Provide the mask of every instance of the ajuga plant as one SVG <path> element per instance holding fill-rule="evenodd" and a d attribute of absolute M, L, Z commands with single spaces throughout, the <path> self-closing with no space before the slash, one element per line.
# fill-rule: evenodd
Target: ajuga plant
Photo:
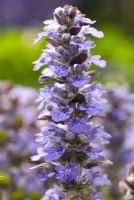
<path fill-rule="evenodd" d="M 105 117 L 104 122 L 104 126 L 106 130 L 110 133 L 111 133 L 112 137 L 110 145 L 108 146 L 108 150 L 109 158 L 113 161 L 114 165 L 112 166 L 112 170 L 109 166 L 109 173 L 111 177 L 113 183 L 111 188 L 111 195 L 115 197 L 118 197 L 119 193 L 118 185 L 119 181 L 123 178 L 125 169 L 126 166 L 134 162 L 134 132 L 133 128 L 134 128 L 133 124 L 134 116 L 134 94 L 130 93 L 129 89 L 125 86 L 119 86 L 114 84 L 110 84 L 108 87 L 108 91 L 107 95 L 109 103 L 106 110 L 107 110 L 107 117 Z"/>
<path fill-rule="evenodd" d="M 35 122 L 36 110 L 34 106 L 33 107 L 33 102 L 37 94 L 35 90 L 30 88 L 20 86 L 16 86 L 9 82 L 5 81 L 6 82 L 0 82 L 0 174 L 6 178 L 1 179 L 0 184 L 0 200 L 10 199 L 14 199 L 13 196 L 16 192 L 20 196 L 26 197 L 32 192 L 36 193 L 40 193 L 44 191 L 44 187 L 40 180 L 36 179 L 36 172 L 29 169 L 31 166 L 29 157 L 35 152 L 37 144 L 34 141 L 34 135 L 38 130 L 38 125 L 36 121 Z"/>
<path fill-rule="evenodd" d="M 103 127 L 93 123 L 93 117 L 104 115 L 103 108 L 104 99 L 102 96 L 105 91 L 101 85 L 101 84 L 93 81 L 97 74 L 96 72 L 91 69 L 90 70 L 92 63 L 102 68 L 105 67 L 106 63 L 99 55 L 92 56 L 90 50 L 96 46 L 91 39 L 91 35 L 99 38 L 103 37 L 103 33 L 90 26 L 96 22 L 87 18 L 75 7 L 67 6 L 56 8 L 53 14 L 55 19 L 45 21 L 44 32 L 40 33 L 35 41 L 35 43 L 44 36 L 48 43 L 46 48 L 38 60 L 34 62 L 35 66 L 33 70 L 37 70 L 44 66 L 45 67 L 38 81 L 44 85 L 40 90 L 40 95 L 38 99 L 40 112 L 38 119 L 44 121 L 41 132 L 36 135 L 36 142 L 40 143 L 36 155 L 32 157 L 32 161 L 38 161 L 40 158 L 43 163 L 36 167 L 41 167 L 40 172 L 40 176 L 42 180 L 53 179 L 53 185 L 46 193 L 42 200 L 98 200 L 104 199 L 98 187 L 111 184 L 106 174 L 102 173 L 102 165 L 106 163 L 106 160 L 103 156 L 103 145 L 109 143 L 110 135 L 104 131 Z M 47 64 L 50 67 L 46 68 Z"/>
<path fill-rule="evenodd" d="M 128 177 L 120 182 L 119 184 L 120 190 L 122 194 L 124 197 L 123 199 L 126 200 L 134 200 L 134 165 L 132 165 L 129 172 Z"/>

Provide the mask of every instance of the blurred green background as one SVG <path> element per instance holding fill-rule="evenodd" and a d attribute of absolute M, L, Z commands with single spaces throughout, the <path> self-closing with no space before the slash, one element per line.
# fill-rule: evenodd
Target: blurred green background
<path fill-rule="evenodd" d="M 93 53 L 100 54 L 108 62 L 107 69 L 101 70 L 102 76 L 103 81 L 116 81 L 122 83 L 130 83 L 132 88 L 134 89 L 134 55 L 133 57 L 134 49 L 134 14 L 133 10 L 134 6 L 134 0 L 83 0 L 71 0 L 73 1 L 65 0 L 52 0 L 48 1 L 46 6 L 46 1 L 40 0 L 38 2 L 35 0 L 26 1 L 22 0 L 17 1 L 13 0 L 12 3 L 7 0 L 3 1 L 0 0 L 1 4 L 0 11 L 0 55 L 0 79 L 3 80 L 7 79 L 11 80 L 16 83 L 20 83 L 26 85 L 37 87 L 39 86 L 37 82 L 39 73 L 32 71 L 32 62 L 38 58 L 40 54 L 42 49 L 45 48 L 45 41 L 41 42 L 35 46 L 32 45 L 33 41 L 36 37 L 37 32 L 42 31 L 42 21 L 47 18 L 50 18 L 53 10 L 56 6 L 61 6 L 67 3 L 71 3 L 77 6 L 92 19 L 97 19 L 96 27 L 104 32 L 105 36 L 103 39 L 96 39 L 97 47 L 93 51 Z"/>

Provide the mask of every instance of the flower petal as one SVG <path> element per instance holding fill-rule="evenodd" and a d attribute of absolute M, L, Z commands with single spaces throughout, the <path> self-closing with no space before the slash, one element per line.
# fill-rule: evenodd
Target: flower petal
<path fill-rule="evenodd" d="M 72 76 L 67 78 L 69 79 L 67 80 L 71 81 L 73 86 L 77 88 L 80 88 L 87 84 L 90 80 L 90 76 Z"/>
<path fill-rule="evenodd" d="M 73 109 L 71 108 L 64 108 L 62 109 L 58 109 L 51 112 L 52 120 L 56 122 L 58 122 L 66 120 L 70 118 L 73 111 Z"/>

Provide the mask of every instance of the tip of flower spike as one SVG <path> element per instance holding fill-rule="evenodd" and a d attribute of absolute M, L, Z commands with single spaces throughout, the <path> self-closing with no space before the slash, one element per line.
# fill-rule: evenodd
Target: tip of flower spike
<path fill-rule="evenodd" d="M 78 9 L 77 11 L 77 7 L 70 6 L 69 13 L 70 18 L 74 18 L 76 16 Z"/>

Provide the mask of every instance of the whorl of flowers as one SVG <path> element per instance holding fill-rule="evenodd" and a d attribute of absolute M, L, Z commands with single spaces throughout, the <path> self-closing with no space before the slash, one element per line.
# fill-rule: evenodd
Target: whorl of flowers
<path fill-rule="evenodd" d="M 114 164 L 112 168 L 116 170 L 110 170 L 111 176 L 113 180 L 114 184 L 112 184 L 112 192 L 116 194 L 116 193 L 119 194 L 118 186 L 117 186 L 120 179 L 122 179 L 123 174 L 123 170 L 127 164 L 132 164 L 134 161 L 134 127 L 133 123 L 134 117 L 134 94 L 130 92 L 126 86 L 116 86 L 111 84 L 108 88 L 108 92 L 107 94 L 109 103 L 107 109 L 107 116 L 104 121 L 104 126 L 105 128 L 112 136 L 111 142 L 108 149 L 110 157 Z"/>
<path fill-rule="evenodd" d="M 45 65 L 49 65 L 49 68 L 44 68 L 38 82 L 45 84 L 41 89 L 38 101 L 41 112 L 37 119 L 44 120 L 44 125 L 41 130 L 41 132 L 36 135 L 36 141 L 39 143 L 38 154 L 32 157 L 33 162 L 34 161 L 42 160 L 42 176 L 45 180 L 53 177 L 55 180 L 55 184 L 53 185 L 53 189 L 48 190 L 42 200 L 58 200 L 62 199 L 71 200 L 80 200 L 84 199 L 91 200 L 103 200 L 102 194 L 98 191 L 98 187 L 106 185 L 110 185 L 107 175 L 102 172 L 102 166 L 105 162 L 103 155 L 102 145 L 109 143 L 110 135 L 104 131 L 103 127 L 94 124 L 92 119 L 93 117 L 103 115 L 103 104 L 105 101 L 102 96 L 105 91 L 102 87 L 100 83 L 93 82 L 93 78 L 96 77 L 97 73 L 90 70 L 91 65 L 94 64 L 100 67 L 105 67 L 106 63 L 99 55 L 92 56 L 90 50 L 95 47 L 94 42 L 86 35 L 94 36 L 99 38 L 103 37 L 103 33 L 90 26 L 96 22 L 85 17 L 76 7 L 69 6 L 65 6 L 62 8 L 60 7 L 54 10 L 54 20 L 48 20 L 44 22 L 45 25 L 44 32 L 40 33 L 35 41 L 35 43 L 45 35 L 48 43 L 46 48 L 38 60 L 34 62 L 35 65 L 34 70 L 38 70 Z"/>
<path fill-rule="evenodd" d="M 120 185 L 119 183 L 121 193 L 124 195 L 124 198 L 122 199 L 127 200 L 133 200 L 134 198 L 134 165 L 132 165 L 129 172 L 128 177 L 120 182 Z"/>
<path fill-rule="evenodd" d="M 38 130 L 38 126 L 35 120 L 36 114 L 36 110 L 34 106 L 33 107 L 33 102 L 36 98 L 37 94 L 35 90 L 30 88 L 20 86 L 16 86 L 6 80 L 5 82 L 0 82 L 0 171 L 5 174 L 9 181 L 5 186 L 1 180 L 0 189 L 0 195 L 3 190 L 7 193 L 7 196 L 9 191 L 10 193 L 8 199 L 11 197 L 11 193 L 18 189 L 22 188 L 26 192 L 41 192 L 44 187 L 42 183 L 36 178 L 36 173 L 28 169 L 31 167 L 30 162 L 29 156 L 33 155 L 36 151 L 37 146 L 34 140 L 34 135 Z M 0 198 L 4 199 L 1 196 Z"/>

